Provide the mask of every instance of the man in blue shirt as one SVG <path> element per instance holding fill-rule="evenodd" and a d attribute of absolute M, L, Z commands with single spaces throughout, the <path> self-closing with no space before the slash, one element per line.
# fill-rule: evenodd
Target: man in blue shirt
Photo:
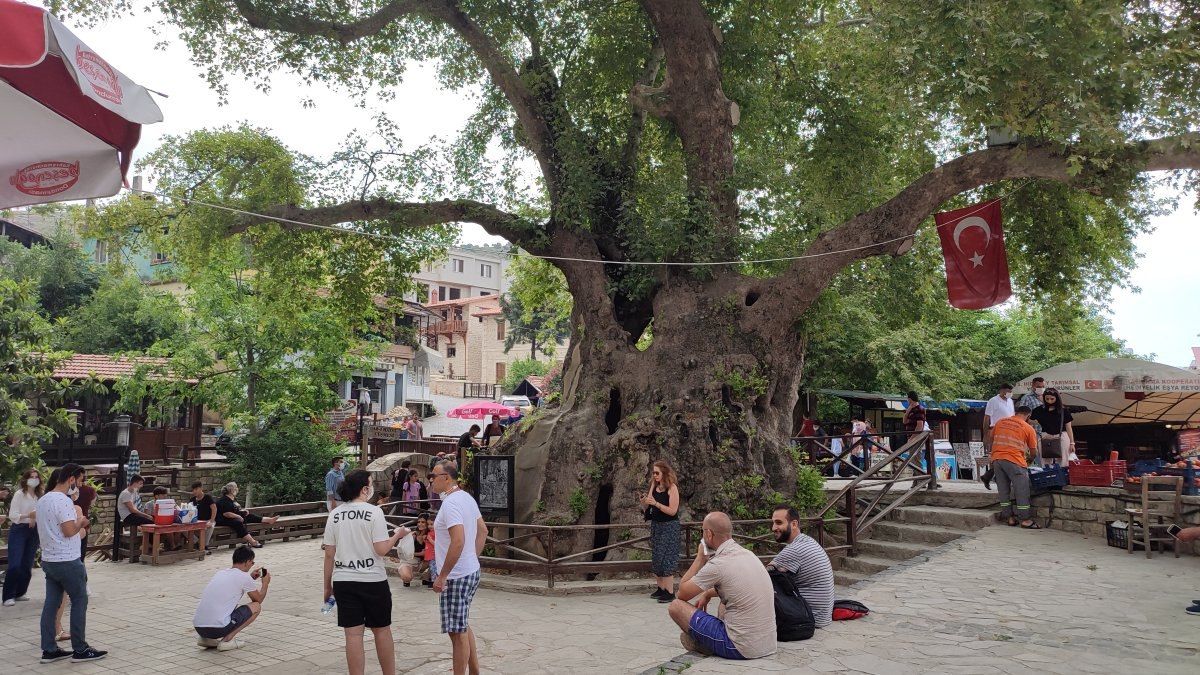
<path fill-rule="evenodd" d="M 338 495 L 338 486 L 345 478 L 343 469 L 344 463 L 344 458 L 340 456 L 331 459 L 332 469 L 325 475 L 325 489 L 328 508 L 331 512 L 341 501 Z"/>

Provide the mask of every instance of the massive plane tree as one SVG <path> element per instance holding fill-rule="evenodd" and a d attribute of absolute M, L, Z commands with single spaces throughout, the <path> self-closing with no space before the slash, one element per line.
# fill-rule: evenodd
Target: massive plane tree
<path fill-rule="evenodd" d="M 411 162 L 396 154 L 352 199 L 274 205 L 269 213 L 297 221 L 407 234 L 431 225 L 471 221 L 561 268 L 575 301 L 561 407 L 535 421 L 510 441 L 518 452 L 520 517 L 546 523 L 636 519 L 636 493 L 651 460 L 664 457 L 679 468 L 684 499 L 693 510 L 742 503 L 755 507 L 795 494 L 797 473 L 789 446 L 810 310 L 839 275 L 856 274 L 879 256 L 902 256 L 932 239 L 931 213 L 985 196 L 1003 196 L 1017 292 L 1070 304 L 1119 280 L 1133 259 L 1132 236 L 1145 227 L 1157 180 L 1195 185 L 1200 99 L 1200 8 L 1189 0 L 1096 0 L 1091 2 L 900 0 L 149 0 L 176 27 L 217 88 L 230 76 L 264 81 L 284 70 L 395 106 L 421 106 L 421 101 L 386 98 L 412 63 L 430 63 L 446 87 L 470 92 L 479 107 L 458 139 Z M 126 0 L 64 0 L 60 5 L 98 17 L 138 8 Z M 1017 142 L 989 148 L 986 130 L 998 128 Z M 533 190 L 520 179 L 523 165 L 538 173 Z M 635 347 L 649 327 L 654 341 L 643 351 Z"/>

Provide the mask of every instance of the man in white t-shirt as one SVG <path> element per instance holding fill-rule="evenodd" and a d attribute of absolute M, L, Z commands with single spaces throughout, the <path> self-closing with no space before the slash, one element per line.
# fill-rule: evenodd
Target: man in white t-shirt
<path fill-rule="evenodd" d="M 103 659 L 107 652 L 93 649 L 87 643 L 85 637 L 88 600 L 87 587 L 87 573 L 81 557 L 80 533 L 87 528 L 89 521 L 87 514 L 78 514 L 74 503 L 68 493 L 76 490 L 83 479 L 84 468 L 70 462 L 55 473 L 54 487 L 38 500 L 36 519 L 42 553 L 41 566 L 46 579 L 46 597 L 40 620 L 42 655 L 40 663 L 49 663 L 70 657 L 73 662 L 84 662 Z M 57 647 L 55 627 L 56 616 L 65 592 L 71 601 L 70 630 L 73 653 Z"/>
<path fill-rule="evenodd" d="M 269 588 L 270 576 L 265 568 L 252 569 L 255 556 L 254 549 L 245 545 L 239 545 L 233 552 L 231 567 L 218 571 L 205 588 L 193 618 L 193 625 L 199 637 L 198 644 L 204 648 L 216 647 L 218 651 L 229 651 L 244 646 L 235 637 L 258 617 Z M 239 605 L 243 593 L 247 595 L 251 602 Z M 256 585 L 256 580 L 261 580 L 261 589 Z"/>
<path fill-rule="evenodd" d="M 438 572 L 433 588 L 440 594 L 440 608 L 443 633 L 449 633 L 453 652 L 453 671 L 455 675 L 476 674 L 480 672 L 475 637 L 469 625 L 469 609 L 480 582 L 480 555 L 484 546 L 488 532 L 475 500 L 458 486 L 459 473 L 456 464 L 441 461 L 431 469 L 429 476 L 431 490 L 441 493 L 442 501 L 434 524 L 435 534 L 435 556 Z"/>
<path fill-rule="evenodd" d="M 999 388 L 997 395 L 988 400 L 985 408 L 984 419 L 984 432 L 983 436 L 985 448 L 990 451 L 991 447 L 992 431 L 998 421 L 1015 415 L 1014 403 L 1012 399 L 1013 384 L 1004 383 Z M 988 470 L 980 477 L 986 488 L 990 490 L 990 484 L 995 475 L 989 466 Z"/>

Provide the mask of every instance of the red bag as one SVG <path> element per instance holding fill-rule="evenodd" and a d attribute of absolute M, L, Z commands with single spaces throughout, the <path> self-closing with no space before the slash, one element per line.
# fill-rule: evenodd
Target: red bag
<path fill-rule="evenodd" d="M 832 615 L 832 620 L 837 621 L 852 620 L 857 619 L 869 614 L 869 610 L 866 606 L 859 602 L 851 600 L 837 600 L 834 604 Z"/>

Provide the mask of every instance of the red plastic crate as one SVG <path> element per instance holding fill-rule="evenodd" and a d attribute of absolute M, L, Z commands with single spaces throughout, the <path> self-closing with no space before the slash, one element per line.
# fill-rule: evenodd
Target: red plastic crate
<path fill-rule="evenodd" d="M 1082 460 L 1071 463 L 1068 470 L 1070 485 L 1108 487 L 1115 481 L 1126 477 L 1127 468 L 1124 460 L 1111 461 L 1101 464 L 1095 464 L 1088 460 Z"/>

